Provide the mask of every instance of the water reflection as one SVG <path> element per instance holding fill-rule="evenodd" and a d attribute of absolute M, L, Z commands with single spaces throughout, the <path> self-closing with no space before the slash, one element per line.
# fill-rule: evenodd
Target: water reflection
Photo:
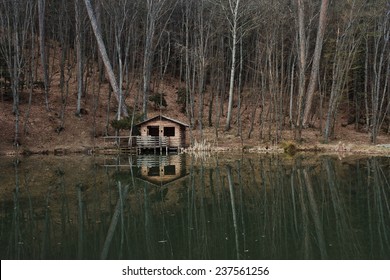
<path fill-rule="evenodd" d="M 86 157 L 33 157 L 18 159 L 2 158 L 0 162 L 1 200 L 0 231 L 1 259 L 284 259 L 390 259 L 390 176 L 389 172 L 390 158 L 365 158 L 340 160 L 330 157 L 309 158 L 301 157 L 286 159 L 281 155 L 232 157 L 228 160 L 216 158 L 205 161 L 183 156 L 102 158 Z"/>

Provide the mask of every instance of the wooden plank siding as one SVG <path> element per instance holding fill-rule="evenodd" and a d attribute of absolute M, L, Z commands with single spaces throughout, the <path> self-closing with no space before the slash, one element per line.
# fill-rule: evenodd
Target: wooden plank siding
<path fill-rule="evenodd" d="M 142 148 L 155 149 L 160 148 L 172 149 L 176 149 L 178 150 L 183 147 L 187 146 L 186 139 L 186 125 L 182 123 L 166 117 L 162 116 L 158 116 L 145 121 L 137 125 L 139 128 L 141 135 L 137 137 L 137 142 L 136 147 L 142 149 Z"/>

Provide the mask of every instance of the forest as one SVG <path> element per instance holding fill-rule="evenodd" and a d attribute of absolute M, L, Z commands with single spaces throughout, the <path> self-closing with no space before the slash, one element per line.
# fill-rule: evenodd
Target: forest
<path fill-rule="evenodd" d="M 371 144 L 376 144 L 381 135 L 387 137 L 390 133 L 390 1 L 384 0 L 185 0 L 0 0 L 0 88 L 2 117 L 12 116 L 12 139 L 0 139 L 19 145 L 34 126 L 48 126 L 48 119 L 42 118 L 33 121 L 35 108 L 54 122 L 51 132 L 60 135 L 75 123 L 70 118 L 83 118 L 86 114 L 93 122 L 92 137 L 108 135 L 112 129 L 126 129 L 157 112 L 172 113 L 188 123 L 203 138 L 203 132 L 210 128 L 216 138 L 232 132 L 239 139 L 249 139 L 255 137 L 260 141 L 278 143 L 287 138 L 286 130 L 291 132 L 291 138 L 300 141 L 308 130 L 315 131 L 323 144 L 338 138 L 337 127 L 345 127 L 367 135 Z M 1 134 L 11 129 L 2 121 Z"/>

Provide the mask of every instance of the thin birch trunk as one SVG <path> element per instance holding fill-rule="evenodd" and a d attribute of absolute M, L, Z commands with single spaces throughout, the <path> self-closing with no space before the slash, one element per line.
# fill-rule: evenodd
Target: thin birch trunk
<path fill-rule="evenodd" d="M 231 122 L 233 106 L 234 94 L 234 83 L 236 63 L 237 36 L 238 28 L 238 16 L 240 5 L 240 0 L 236 0 L 234 4 L 230 2 L 230 8 L 232 16 L 231 25 L 232 40 L 231 63 L 230 73 L 229 88 L 229 94 L 228 109 L 225 130 L 226 131 L 230 130 L 231 126 Z"/>

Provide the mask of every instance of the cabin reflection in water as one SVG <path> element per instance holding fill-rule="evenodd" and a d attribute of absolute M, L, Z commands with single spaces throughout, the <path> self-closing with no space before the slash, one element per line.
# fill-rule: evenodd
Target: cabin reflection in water
<path fill-rule="evenodd" d="M 137 166 L 139 169 L 135 176 L 139 179 L 158 186 L 163 186 L 180 179 L 188 175 L 186 172 L 186 167 L 184 155 L 138 155 L 137 160 Z"/>

